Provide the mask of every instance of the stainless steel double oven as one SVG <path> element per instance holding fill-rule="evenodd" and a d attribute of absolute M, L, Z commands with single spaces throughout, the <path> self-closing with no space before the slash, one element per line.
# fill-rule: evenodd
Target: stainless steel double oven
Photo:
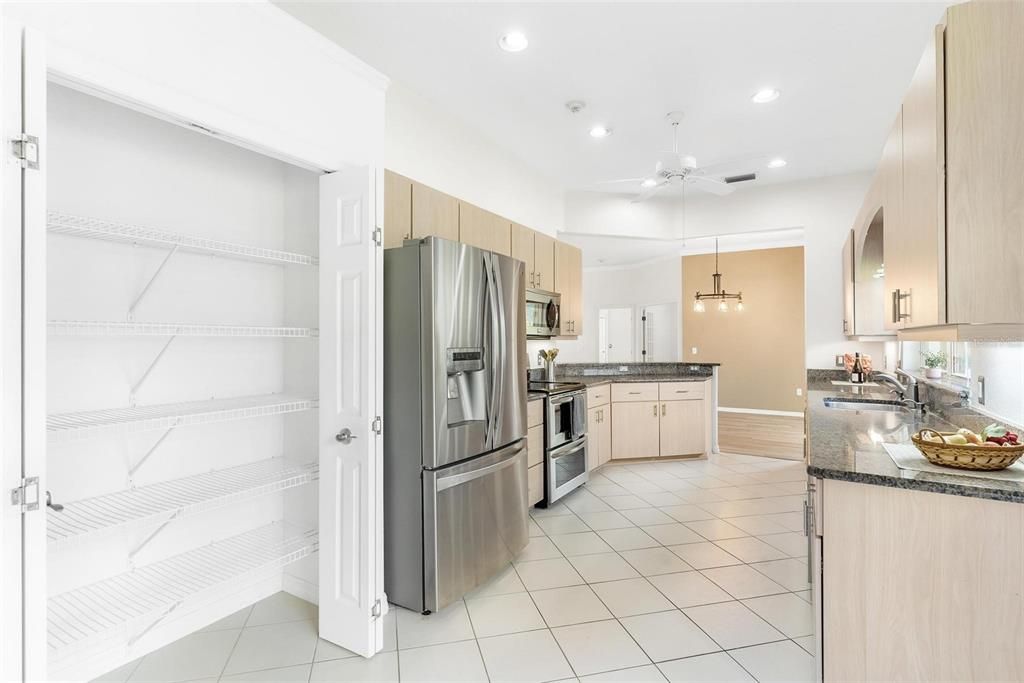
<path fill-rule="evenodd" d="M 545 392 L 546 425 L 545 434 L 545 505 L 550 505 L 587 481 L 588 477 L 586 425 L 587 421 L 586 390 L 582 384 L 566 382 L 530 382 L 530 389 Z"/>

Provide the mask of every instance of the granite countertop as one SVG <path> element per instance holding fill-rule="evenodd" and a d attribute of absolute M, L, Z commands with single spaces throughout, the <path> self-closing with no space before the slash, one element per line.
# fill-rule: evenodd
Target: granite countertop
<path fill-rule="evenodd" d="M 593 375 L 563 378 L 567 381 L 577 381 L 588 387 L 612 383 L 659 382 L 702 382 L 711 380 L 711 376 L 675 375 L 642 375 L 624 374 L 622 375 Z"/>
<path fill-rule="evenodd" d="M 946 431 L 955 430 L 954 426 L 932 414 L 894 413 L 847 410 L 825 407 L 823 399 L 830 396 L 842 396 L 890 399 L 886 387 L 868 388 L 831 385 L 828 381 L 812 381 L 808 386 L 807 404 L 808 462 L 807 470 L 810 475 L 823 478 L 948 494 L 1024 503 L 1024 483 L 975 477 L 952 470 L 946 474 L 899 469 L 883 447 L 882 442 L 909 442 L 912 434 L 925 427 Z"/>

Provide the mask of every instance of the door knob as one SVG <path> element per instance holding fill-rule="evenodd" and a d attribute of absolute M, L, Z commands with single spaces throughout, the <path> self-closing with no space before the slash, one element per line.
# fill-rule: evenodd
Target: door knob
<path fill-rule="evenodd" d="M 349 444 L 353 439 L 357 438 L 355 434 L 354 436 L 349 428 L 344 428 L 335 436 L 335 440 L 343 444 Z"/>

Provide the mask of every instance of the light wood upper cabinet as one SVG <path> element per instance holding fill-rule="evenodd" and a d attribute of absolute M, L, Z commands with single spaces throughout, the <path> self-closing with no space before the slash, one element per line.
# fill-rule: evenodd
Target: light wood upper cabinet
<path fill-rule="evenodd" d="M 856 335 L 855 304 L 855 231 L 851 229 L 843 246 L 842 257 L 843 299 L 843 333 L 847 335 Z"/>
<path fill-rule="evenodd" d="M 894 307 L 900 303 L 892 295 L 898 290 L 906 291 L 907 285 L 901 281 L 900 276 L 905 271 L 902 260 L 906 248 L 902 227 L 903 174 L 902 153 L 902 114 L 899 114 L 890 132 L 885 144 L 878 172 L 880 176 L 882 189 L 884 260 L 885 265 L 886 305 L 885 328 L 894 330 L 902 326 L 902 320 Z"/>
<path fill-rule="evenodd" d="M 702 398 L 694 400 L 668 401 L 661 403 L 660 435 L 660 446 L 659 455 L 664 457 L 705 453 L 705 402 Z"/>
<path fill-rule="evenodd" d="M 572 245 L 556 240 L 554 246 L 554 290 L 561 295 L 561 328 L 562 336 L 575 337 L 582 333 L 582 264 L 581 251 Z"/>
<path fill-rule="evenodd" d="M 1021 98 L 1024 91 L 1024 52 L 1021 41 L 1024 34 L 1024 2 L 973 2 L 948 8 L 945 35 L 946 217 L 946 248 L 948 321 L 952 323 L 1024 323 L 1024 230 L 1024 117 L 1021 112 Z"/>
<path fill-rule="evenodd" d="M 497 215 L 463 201 L 459 201 L 459 238 L 461 242 L 505 255 L 511 255 L 511 222 Z"/>
<path fill-rule="evenodd" d="M 902 320 L 902 327 L 915 327 L 945 323 L 945 222 L 943 96 L 943 35 L 940 27 L 926 49 L 903 101 L 902 116 L 902 176 L 903 194 L 898 238 L 899 250 L 892 261 L 886 253 L 886 279 L 893 277 L 901 295 L 908 294 L 902 301 L 900 313 L 909 316 Z"/>
<path fill-rule="evenodd" d="M 555 258 L 554 254 L 555 244 L 555 239 L 538 231 L 534 236 L 534 257 L 535 281 L 534 288 L 547 291 L 554 291 L 555 285 Z"/>
<path fill-rule="evenodd" d="M 413 181 L 389 170 L 384 170 L 384 203 L 383 248 L 400 247 L 404 239 L 408 239 L 411 235 L 412 225 L 412 191 Z"/>
<path fill-rule="evenodd" d="M 516 223 L 511 223 L 511 256 L 522 261 L 526 264 L 526 288 L 535 288 L 535 231 Z"/>
<path fill-rule="evenodd" d="M 411 233 L 414 238 L 421 238 L 429 236 L 435 236 L 454 241 L 459 241 L 459 204 L 457 199 L 417 182 L 412 182 L 411 217 Z"/>

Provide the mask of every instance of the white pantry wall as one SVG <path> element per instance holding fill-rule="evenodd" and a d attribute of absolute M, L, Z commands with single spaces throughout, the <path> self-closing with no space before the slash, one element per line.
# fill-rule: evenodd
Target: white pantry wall
<path fill-rule="evenodd" d="M 516 157 L 512 151 L 499 145 L 438 105 L 399 83 L 392 82 L 386 97 L 385 151 L 384 167 L 533 229 L 553 236 L 563 228 L 565 211 L 563 188 Z"/>

